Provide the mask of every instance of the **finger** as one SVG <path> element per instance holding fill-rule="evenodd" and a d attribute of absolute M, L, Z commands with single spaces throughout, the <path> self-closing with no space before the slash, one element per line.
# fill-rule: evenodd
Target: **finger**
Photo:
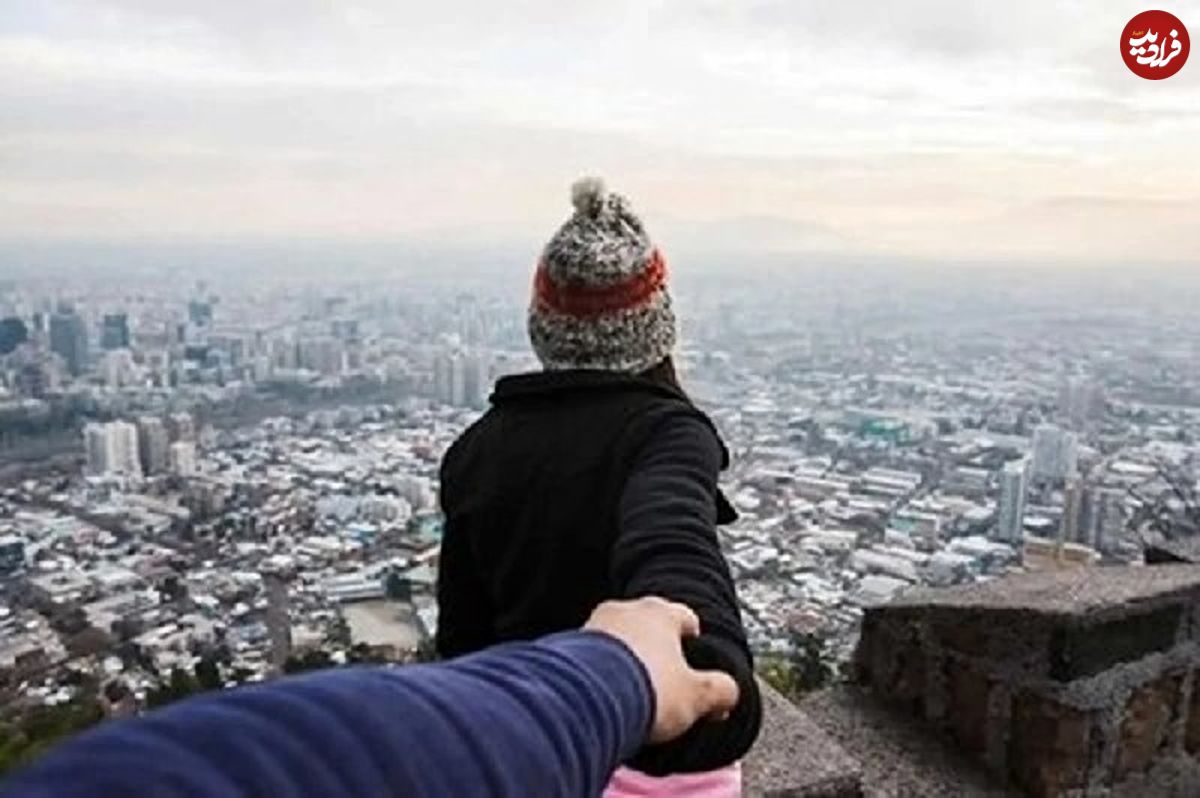
<path fill-rule="evenodd" d="M 672 613 L 673 618 L 678 626 L 679 632 L 682 637 L 694 637 L 700 635 L 700 622 L 698 617 L 694 611 L 685 605 L 674 602 L 668 602 L 668 606 Z"/>
<path fill-rule="evenodd" d="M 724 718 L 735 708 L 739 697 L 739 687 L 730 675 L 719 671 L 693 671 L 693 678 L 695 702 L 698 717 L 707 717 Z"/>

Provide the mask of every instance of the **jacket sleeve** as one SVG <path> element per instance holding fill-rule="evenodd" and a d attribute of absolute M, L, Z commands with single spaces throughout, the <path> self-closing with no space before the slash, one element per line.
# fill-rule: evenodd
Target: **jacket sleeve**
<path fill-rule="evenodd" d="M 761 722 L 761 704 L 752 661 L 740 615 L 732 578 L 716 537 L 719 494 L 716 478 L 723 465 L 724 452 L 713 430 L 689 413 L 673 413 L 656 424 L 646 443 L 636 456 L 620 498 L 618 513 L 618 535 L 612 552 L 612 576 L 620 597 L 657 595 L 689 605 L 701 618 L 701 636 L 685 643 L 685 653 L 692 667 L 721 669 L 734 677 L 740 688 L 740 702 L 726 721 L 703 721 L 675 742 L 644 749 L 629 765 L 654 775 L 715 769 L 735 762 L 747 752 L 757 736 Z"/>
<path fill-rule="evenodd" d="M 492 615 L 489 594 L 478 568 L 463 521 L 445 479 L 446 468 L 442 468 L 440 499 L 444 522 L 439 558 L 439 570 L 436 589 L 438 616 L 435 645 L 440 657 L 448 658 L 478 651 L 494 643 L 491 621 Z"/>
<path fill-rule="evenodd" d="M 332 670 L 194 698 L 134 720 L 109 722 L 68 742 L 0 785 L 0 798 L 120 798 L 133 795 L 188 798 L 235 798 L 239 796 L 312 796 L 316 798 L 487 796 L 510 798 L 598 796 L 618 764 L 644 741 L 654 713 L 654 699 L 645 669 L 622 643 L 599 632 L 568 632 L 533 643 L 511 644 L 447 663 L 423 666 Z"/>

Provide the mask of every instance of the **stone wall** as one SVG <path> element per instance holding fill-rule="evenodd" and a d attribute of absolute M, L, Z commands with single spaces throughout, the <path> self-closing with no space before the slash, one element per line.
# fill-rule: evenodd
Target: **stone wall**
<path fill-rule="evenodd" d="M 744 790 L 746 795 L 767 798 L 859 798 L 863 795 L 860 765 L 810 719 L 767 684 L 760 682 L 763 704 L 763 724 L 758 741 L 743 763 Z"/>
<path fill-rule="evenodd" d="M 1142 795 L 1200 796 L 1200 565 L 1165 565 L 1153 567 L 1097 568 L 1023 575 L 958 588 L 916 591 L 866 613 L 856 660 L 858 677 L 878 698 L 923 718 L 998 776 L 1033 796 L 1085 795 L 1141 791 Z"/>

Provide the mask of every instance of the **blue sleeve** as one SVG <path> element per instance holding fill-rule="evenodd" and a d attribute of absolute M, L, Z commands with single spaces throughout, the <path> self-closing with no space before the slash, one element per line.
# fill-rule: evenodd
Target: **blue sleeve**
<path fill-rule="evenodd" d="M 511 644 L 442 664 L 393 668 L 358 668 L 327 671 L 194 698 L 139 718 L 106 724 L 66 743 L 0 786 L 2 798 L 114 798 L 118 796 L 188 796 L 194 798 L 317 796 L 325 798 L 373 796 L 599 796 L 615 767 L 642 745 L 653 716 L 653 696 L 646 671 L 621 642 L 597 632 L 569 632 L 531 643 Z"/>

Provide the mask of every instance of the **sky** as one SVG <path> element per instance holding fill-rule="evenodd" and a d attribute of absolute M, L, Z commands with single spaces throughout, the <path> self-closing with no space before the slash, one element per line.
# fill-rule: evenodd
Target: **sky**
<path fill-rule="evenodd" d="M 569 212 L 568 185 L 582 174 L 597 174 L 630 198 L 664 248 L 1052 262 L 1193 263 L 1200 260 L 1200 54 L 1165 82 L 1137 79 L 1121 62 L 1118 39 L 1128 18 L 1148 7 L 1123 0 L 915 0 L 903 3 L 818 0 L 439 0 L 0 0 L 0 238 L 25 241 L 295 239 L 412 240 L 484 247 L 495 241 L 536 250 Z M 1200 0 L 1164 6 L 1200 35 Z"/>

